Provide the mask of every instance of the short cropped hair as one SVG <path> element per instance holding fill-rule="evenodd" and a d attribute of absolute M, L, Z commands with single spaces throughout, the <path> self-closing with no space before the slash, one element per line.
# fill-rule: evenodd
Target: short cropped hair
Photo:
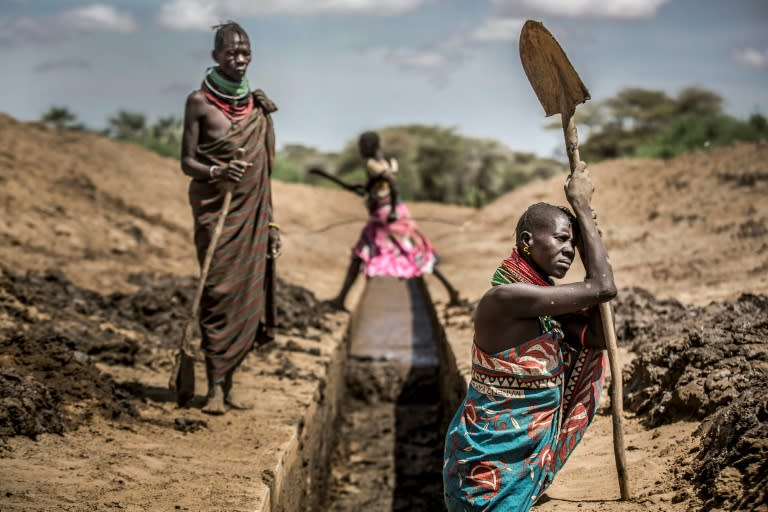
<path fill-rule="evenodd" d="M 546 227 L 550 219 L 556 214 L 566 216 L 571 224 L 573 230 L 574 238 L 579 234 L 579 225 L 577 220 L 573 213 L 567 207 L 561 206 L 557 206 L 542 202 L 531 205 L 521 216 L 516 226 L 516 243 L 519 247 L 522 242 L 522 232 L 527 231 L 532 233 L 539 228 Z"/>
<path fill-rule="evenodd" d="M 366 131 L 359 136 L 358 142 L 358 146 L 361 151 L 365 148 L 373 151 L 374 152 L 379 149 L 380 143 L 380 138 L 377 132 L 371 131 Z M 372 155 L 363 155 L 366 156 L 374 156 Z"/>
<path fill-rule="evenodd" d="M 215 30 L 214 41 L 214 51 L 219 51 L 223 46 L 227 35 L 232 34 L 238 34 L 242 38 L 250 40 L 249 39 L 247 32 L 237 23 L 231 20 L 229 20 L 224 23 L 211 27 Z"/>

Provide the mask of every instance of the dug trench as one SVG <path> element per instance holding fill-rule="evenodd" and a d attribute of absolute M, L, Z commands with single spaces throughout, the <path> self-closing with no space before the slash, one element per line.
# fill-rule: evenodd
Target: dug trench
<path fill-rule="evenodd" d="M 245 362 L 240 380 L 249 396 L 259 396 L 254 410 L 214 417 L 200 413 L 206 381 L 198 364 L 195 399 L 189 409 L 178 409 L 166 385 L 172 352 L 183 327 L 195 285 L 195 278 L 140 273 L 131 277 L 137 292 L 103 295 L 77 286 L 55 271 L 23 274 L 0 268 L 0 456 L 4 465 L 1 510 L 91 510 L 95 509 L 296 511 L 301 510 L 441 510 L 441 428 L 445 422 L 440 391 L 445 343 L 429 293 L 422 280 L 369 279 L 352 318 L 331 311 L 309 291 L 281 280 L 278 284 L 279 337 L 274 346 L 263 347 Z"/>
<path fill-rule="evenodd" d="M 470 307 L 438 307 L 439 323 L 423 281 L 370 280 L 352 317 L 329 311 L 307 290 L 281 280 L 278 287 L 280 322 L 278 341 L 250 356 L 238 382 L 255 401 L 253 410 L 216 417 L 203 415 L 197 407 L 178 410 L 166 388 L 171 354 L 194 290 L 194 278 L 140 273 L 131 277 L 137 292 L 103 295 L 78 287 L 56 272 L 22 274 L 2 267 L 0 279 L 0 508 L 5 511 L 166 510 L 296 511 L 303 510 L 441 510 L 440 456 L 443 426 L 466 387 L 468 345 L 471 341 Z M 624 370 L 627 449 L 636 496 L 631 502 L 618 503 L 610 454 L 609 410 L 603 402 L 590 431 L 538 509 L 610 511 L 766 510 L 768 372 L 768 296 L 744 293 L 738 299 L 696 306 L 658 299 L 640 288 L 625 288 L 616 300 L 616 325 L 621 350 L 636 355 Z M 198 375 L 198 401 L 204 391 L 204 376 Z"/>
<path fill-rule="evenodd" d="M 180 510 L 305 510 L 327 484 L 328 470 L 344 387 L 348 315 L 323 312 L 312 293 L 284 283 L 280 300 L 283 321 L 277 341 L 248 356 L 237 380 L 255 409 L 218 417 L 205 416 L 198 408 L 177 409 L 167 391 L 170 356 L 194 288 L 196 264 L 191 248 L 187 181 L 175 161 L 97 135 L 19 121 L 0 113 L 1 164 L 0 279 L 0 507 L 3 511 Z M 597 192 L 593 198 L 621 290 L 616 308 L 620 355 L 624 356 L 625 434 L 635 500 L 619 503 L 612 457 L 610 412 L 604 403 L 585 437 L 548 492 L 552 500 L 537 506 L 537 512 L 678 512 L 718 510 L 765 510 L 768 499 L 768 298 L 768 201 L 768 144 L 765 140 L 693 152 L 670 160 L 623 159 L 589 164 Z M 274 197 L 285 237 L 278 275 L 326 299 L 335 293 L 347 267 L 349 251 L 365 221 L 362 205 L 354 193 L 273 181 Z M 514 242 L 511 231 L 525 205 L 540 201 L 562 204 L 562 175 L 517 188 L 481 209 L 416 202 L 409 204 L 414 216 L 452 220 L 456 225 L 420 223 L 441 253 L 441 267 L 464 296 L 474 301 L 485 292 L 490 274 Z M 441 307 L 442 289 L 430 289 L 463 380 L 451 394 L 464 394 L 472 336 L 469 311 Z M 440 368 L 442 382 L 456 382 L 450 364 Z M 360 221 L 326 231 L 324 227 L 351 217 Z"/>
<path fill-rule="evenodd" d="M 321 510 L 341 512 L 364 510 L 373 512 L 442 510 L 442 445 L 445 411 L 450 409 L 442 398 L 440 371 L 445 342 L 429 293 L 422 279 L 399 280 L 395 278 L 375 277 L 368 281 L 350 323 L 348 359 L 346 370 L 346 390 L 342 407 L 340 435 L 332 462 L 332 483 L 326 504 Z"/>

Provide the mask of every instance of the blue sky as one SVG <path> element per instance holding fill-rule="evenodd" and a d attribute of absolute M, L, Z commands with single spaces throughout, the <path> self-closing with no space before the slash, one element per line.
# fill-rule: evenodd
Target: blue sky
<path fill-rule="evenodd" d="M 596 101 L 609 97 L 628 85 L 662 90 L 673 96 L 686 86 L 703 86 L 723 96 L 725 111 L 742 118 L 756 111 L 768 115 L 768 0 L 355 0 L 124 0 L 96 3 L 72 0 L 0 0 L 0 61 L 6 71 L 0 76 L 1 110 L 23 120 L 34 120 L 52 104 L 66 105 L 91 127 L 104 127 L 107 118 L 122 108 L 146 113 L 150 120 L 170 114 L 181 116 L 186 95 L 199 86 L 205 68 L 213 64 L 210 58 L 213 34 L 209 26 L 226 19 L 238 20 L 250 34 L 254 57 L 248 73 L 252 86 L 263 88 L 280 106 L 275 116 L 278 144 L 301 143 L 323 150 L 338 150 L 364 130 L 405 123 L 423 123 L 454 127 L 460 134 L 498 139 L 513 149 L 548 156 L 561 150 L 562 134 L 542 128 L 548 122 L 522 70 L 516 44 L 524 19 L 542 20 L 561 44 Z"/>

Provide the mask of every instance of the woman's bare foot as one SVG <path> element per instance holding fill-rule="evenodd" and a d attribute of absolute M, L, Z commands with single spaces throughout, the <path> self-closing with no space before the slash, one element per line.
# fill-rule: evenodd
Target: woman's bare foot
<path fill-rule="evenodd" d="M 208 394 L 206 404 L 202 407 L 202 412 L 213 415 L 221 415 L 225 413 L 226 409 L 224 403 L 224 392 L 221 385 L 215 385 Z"/>
<path fill-rule="evenodd" d="M 234 385 L 233 378 L 234 369 L 226 374 L 223 386 L 224 398 L 224 403 L 233 409 L 238 410 L 247 410 L 252 408 L 252 406 L 247 404 L 242 400 L 242 396 L 233 389 Z"/>
<path fill-rule="evenodd" d="M 239 397 L 237 393 L 230 389 L 226 394 L 224 398 L 224 403 L 233 409 L 240 410 L 248 410 L 252 409 L 252 406 L 246 403 Z"/>

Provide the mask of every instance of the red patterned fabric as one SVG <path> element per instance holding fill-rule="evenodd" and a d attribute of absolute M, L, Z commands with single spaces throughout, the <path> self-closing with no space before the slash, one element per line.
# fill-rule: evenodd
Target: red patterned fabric
<path fill-rule="evenodd" d="M 603 383 L 605 364 L 602 351 L 580 347 L 576 348 L 563 341 L 564 335 L 557 321 L 547 317 L 539 317 L 544 331 L 537 337 L 500 352 L 489 355 L 473 344 L 472 351 L 472 374 L 467 394 L 448 427 L 445 441 L 443 475 L 445 504 L 449 512 L 490 510 L 527 512 L 550 484 L 583 436 L 596 411 Z M 514 250 L 497 270 L 492 279 L 493 285 L 504 285 L 519 282 L 544 286 L 552 285 L 541 276 Z"/>

